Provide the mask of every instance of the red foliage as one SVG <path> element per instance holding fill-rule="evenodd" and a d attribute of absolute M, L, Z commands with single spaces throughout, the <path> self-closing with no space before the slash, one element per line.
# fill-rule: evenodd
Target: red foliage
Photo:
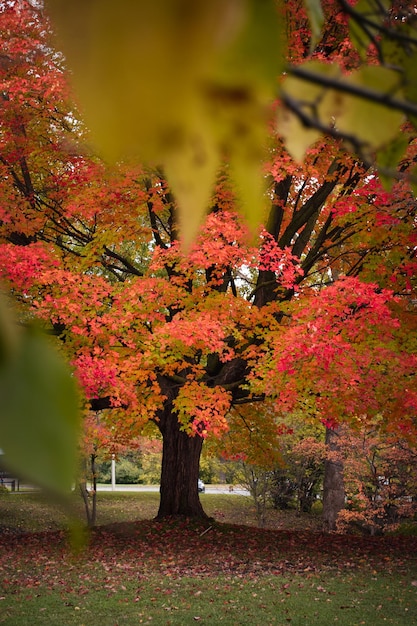
<path fill-rule="evenodd" d="M 306 295 L 290 304 L 291 318 L 266 346 L 260 373 L 255 366 L 253 375 L 266 382 L 256 384 L 258 389 L 277 396 L 277 411 L 290 411 L 307 401 L 328 426 L 361 415 L 370 417 L 383 413 L 392 426 L 413 430 L 414 417 L 417 407 L 417 394 L 412 384 L 416 363 L 416 356 L 407 336 L 403 335 L 400 322 L 392 313 L 391 304 L 395 300 L 392 293 L 381 289 L 375 284 L 366 284 L 355 278 L 344 278 L 323 290 Z"/>
<path fill-rule="evenodd" d="M 338 456 L 344 467 L 344 480 L 347 499 L 346 508 L 339 513 L 337 523 L 338 530 L 368 533 L 374 535 L 397 530 L 401 522 L 414 519 L 417 507 L 416 496 L 416 452 L 405 439 L 397 436 L 384 436 L 378 428 L 378 423 L 370 424 L 362 424 L 359 419 L 354 429 L 345 430 L 339 440 L 340 450 Z"/>
<path fill-rule="evenodd" d="M 5 55 L 0 68 L 0 83 L 4 107 L 0 111 L 1 276 L 27 317 L 34 315 L 62 338 L 62 346 L 83 386 L 87 402 L 114 410 L 102 416 L 116 438 L 136 437 L 148 419 L 160 423 L 173 410 L 183 429 L 193 435 L 220 437 L 231 426 L 239 439 L 240 433 L 230 407 L 266 394 L 276 399 L 276 411 L 284 415 L 298 406 L 327 424 L 381 414 L 388 428 L 415 436 L 417 397 L 415 390 L 415 284 L 416 254 L 415 205 L 409 187 L 402 178 L 388 193 L 375 176 L 332 140 L 319 141 L 309 152 L 303 165 L 293 163 L 276 135 L 271 133 L 270 158 L 265 167 L 269 183 L 270 210 L 259 238 L 251 238 L 235 211 L 235 197 L 225 170 L 220 174 L 208 219 L 187 257 L 178 242 L 175 201 L 160 172 L 123 166 L 110 170 L 87 153 L 86 136 L 69 98 L 60 59 L 50 46 L 49 31 L 38 13 L 25 3 L 3 5 L 0 15 L 1 39 Z M 348 46 L 346 20 L 334 3 L 324 2 L 325 12 L 333 17 L 315 51 L 316 56 L 342 60 L 347 71 L 356 61 Z M 307 55 L 308 31 L 302 8 L 296 12 L 292 2 L 289 29 L 294 63 Z M 259 417 L 260 427 L 277 435 L 273 414 L 268 425 Z M 410 159 L 416 146 L 410 141 Z"/>

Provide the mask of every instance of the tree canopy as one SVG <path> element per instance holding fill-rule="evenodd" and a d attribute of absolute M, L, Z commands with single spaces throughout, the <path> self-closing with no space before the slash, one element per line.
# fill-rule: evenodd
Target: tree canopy
<path fill-rule="evenodd" d="M 201 514 L 196 485 L 202 441 L 208 437 L 220 437 L 230 429 L 238 438 L 248 427 L 269 436 L 280 436 L 276 419 L 297 410 L 319 423 L 362 422 L 380 415 L 386 428 L 414 438 L 417 397 L 415 386 L 415 279 L 416 257 L 415 206 L 412 185 L 416 145 L 413 127 L 405 122 L 400 136 L 406 139 L 397 172 L 387 187 L 365 155 L 346 150 L 345 137 L 332 132 L 314 139 L 301 163 L 291 156 L 271 115 L 259 136 L 258 112 L 282 111 L 282 102 L 269 98 L 256 103 L 256 123 L 248 122 L 230 142 L 217 142 L 213 175 L 202 184 L 195 167 L 189 167 L 202 146 L 188 154 L 174 152 L 157 163 L 118 158 L 118 164 L 109 166 L 93 151 L 94 141 L 82 124 L 67 86 L 62 56 L 50 45 L 50 30 L 39 10 L 26 3 L 3 3 L 0 15 L 3 48 L 0 168 L 1 218 L 0 268 L 5 285 L 16 304 L 23 328 L 36 317 L 70 363 L 83 391 L 85 411 L 96 410 L 114 441 L 136 436 L 150 419 L 160 430 L 164 441 L 160 514 Z M 293 4 L 287 30 L 290 63 L 338 60 L 343 71 L 353 70 L 362 63 L 359 53 L 353 55 L 348 32 L 349 17 L 337 3 L 336 14 L 323 2 L 327 17 L 312 42 L 304 7 Z M 132 128 L 132 104 L 140 123 L 131 136 L 136 146 L 157 121 L 159 109 L 144 119 L 136 95 L 120 83 L 114 92 L 126 108 L 115 110 L 127 128 Z M 161 79 L 160 65 L 177 63 L 178 56 L 168 60 L 151 46 L 146 54 L 155 62 L 142 76 L 155 91 L 146 106 L 173 99 L 173 115 L 179 115 L 172 84 Z M 248 91 L 240 104 L 239 86 L 227 87 L 233 73 L 224 77 L 226 88 L 217 105 L 224 137 L 248 105 Z M 164 7 L 169 20 L 160 24 L 168 47 L 177 3 L 156 3 L 152 20 Z M 212 125 L 185 109 L 186 144 L 190 147 L 189 122 L 208 133 Z M 201 221 L 202 196 L 207 215 L 194 240 L 182 230 L 186 219 Z M 192 68 L 184 68 L 185 86 L 195 82 L 205 59 L 197 55 Z M 92 23 L 108 27 L 114 3 L 101 14 L 92 2 Z M 132 79 L 119 57 L 114 57 L 109 76 Z M 173 166 L 193 180 L 185 202 Z M 136 20 L 120 12 L 115 32 L 125 33 Z M 240 209 L 242 202 L 256 212 L 258 226 L 247 224 Z M 197 28 L 177 53 L 185 54 L 192 42 L 205 39 Z M 246 44 L 258 38 L 257 19 L 249 20 Z M 202 31 L 215 15 L 200 14 L 201 4 L 189 20 L 200 19 Z M 266 397 L 273 403 L 274 412 L 256 409 Z M 249 85 L 257 71 L 257 64 L 248 69 Z M 261 4 L 268 15 L 275 3 Z M 250 418 L 235 408 L 246 405 Z M 123 55 L 128 51 L 129 38 L 123 40 Z M 244 196 L 239 180 L 248 186 Z M 181 246 L 181 231 L 188 243 Z M 136 11 L 147 11 L 143 2 Z"/>

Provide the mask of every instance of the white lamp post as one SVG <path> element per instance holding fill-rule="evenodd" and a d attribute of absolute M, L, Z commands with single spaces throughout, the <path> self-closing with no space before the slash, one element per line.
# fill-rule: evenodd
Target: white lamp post
<path fill-rule="evenodd" d="M 116 482 L 115 461 L 115 454 L 112 454 L 111 469 L 111 479 L 112 491 L 114 491 L 115 490 Z"/>

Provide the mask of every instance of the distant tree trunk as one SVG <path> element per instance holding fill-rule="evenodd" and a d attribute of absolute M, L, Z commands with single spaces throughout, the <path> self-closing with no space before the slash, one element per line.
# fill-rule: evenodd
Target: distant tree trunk
<path fill-rule="evenodd" d="M 339 444 L 339 430 L 326 428 L 326 442 L 330 456 L 325 462 L 324 480 L 323 489 L 323 514 L 322 518 L 323 524 L 324 531 L 332 531 L 336 529 L 336 522 L 338 514 L 345 506 L 345 495 L 343 473 L 343 462 L 338 458 Z"/>
<path fill-rule="evenodd" d="M 94 527 L 96 523 L 97 507 L 97 491 L 96 468 L 95 463 L 97 455 L 93 453 L 90 457 L 90 467 L 92 478 L 92 489 L 89 493 L 87 486 L 87 482 L 86 478 L 79 483 L 80 492 L 83 499 L 88 527 Z"/>
<path fill-rule="evenodd" d="M 160 504 L 157 518 L 180 515 L 185 517 L 204 518 L 208 517 L 203 509 L 199 498 L 198 489 L 199 466 L 203 440 L 200 436 L 190 436 L 181 430 L 176 414 L 167 407 L 158 423 L 163 439 L 163 445 L 160 490 Z"/>

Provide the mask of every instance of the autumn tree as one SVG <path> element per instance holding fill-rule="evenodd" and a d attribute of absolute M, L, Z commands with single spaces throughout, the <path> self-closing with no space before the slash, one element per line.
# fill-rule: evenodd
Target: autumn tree
<path fill-rule="evenodd" d="M 347 530 L 365 533 L 373 535 L 396 530 L 400 524 L 414 519 L 416 510 L 416 463 L 416 450 L 406 439 L 394 434 L 381 436 L 377 419 L 373 423 L 363 424 L 353 430 L 347 428 L 340 443 L 339 461 L 343 463 L 346 489 L 346 506 L 339 514 L 337 520 L 337 529 L 342 532 Z"/>
<path fill-rule="evenodd" d="M 204 516 L 197 490 L 199 459 L 205 438 L 222 436 L 232 426 L 237 438 L 247 429 L 247 420 L 240 420 L 234 409 L 249 403 L 255 429 L 279 437 L 274 413 L 256 412 L 257 404 L 270 397 L 281 420 L 295 409 L 332 428 L 361 416 L 381 415 L 386 429 L 401 430 L 406 437 L 414 436 L 416 408 L 414 338 L 415 203 L 406 173 L 415 161 L 415 140 L 409 127 L 404 129 L 410 142 L 392 190 L 386 190 L 369 164 L 346 152 L 338 137 L 317 140 L 301 165 L 290 157 L 275 129 L 271 129 L 263 175 L 268 186 L 263 227 L 251 233 L 236 211 L 240 197 L 226 157 L 218 172 L 203 230 L 187 250 L 181 244 L 177 198 L 166 181 L 164 169 L 123 163 L 110 169 L 88 151 L 88 139 L 68 98 L 60 58 L 49 44 L 49 30 L 29 3 L 6 3 L 0 15 L 7 58 L 2 65 L 2 91 L 6 105 L 1 112 L 1 192 L 2 202 L 0 263 L 3 279 L 20 308 L 22 323 L 36 316 L 69 359 L 84 391 L 86 408 L 95 412 L 116 441 L 139 435 L 147 421 L 154 421 L 163 438 L 160 515 Z M 348 22 L 339 19 L 340 30 L 326 54 L 339 54 Z"/>

